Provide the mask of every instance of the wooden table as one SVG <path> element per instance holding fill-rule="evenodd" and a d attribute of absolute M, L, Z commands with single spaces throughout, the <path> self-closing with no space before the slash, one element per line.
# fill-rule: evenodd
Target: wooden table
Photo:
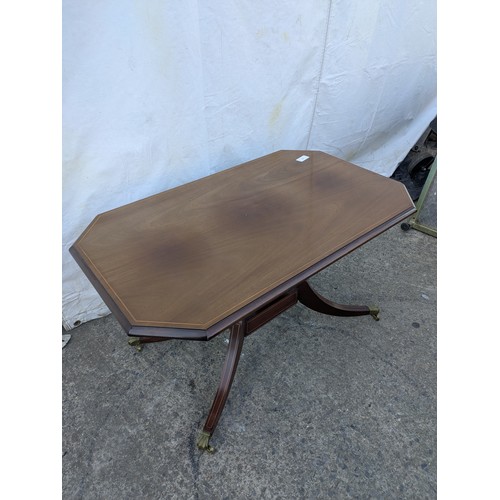
<path fill-rule="evenodd" d="M 198 443 L 199 449 L 213 450 L 209 443 L 225 404 L 236 370 L 244 338 L 297 302 L 321 313 L 343 316 L 371 315 L 378 320 L 378 309 L 374 307 L 339 305 L 319 296 L 306 281 L 311 276 L 412 214 L 416 210 L 403 184 L 321 152 L 320 151 L 280 151 L 98 215 L 72 246 L 70 252 L 131 339 L 129 343 L 139 347 L 146 343 L 171 339 L 208 340 L 230 327 L 230 341 L 219 387 Z"/>

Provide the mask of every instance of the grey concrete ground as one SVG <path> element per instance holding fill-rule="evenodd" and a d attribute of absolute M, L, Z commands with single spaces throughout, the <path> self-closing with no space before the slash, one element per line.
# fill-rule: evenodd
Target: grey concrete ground
<path fill-rule="evenodd" d="M 246 339 L 238 370 L 227 404 L 211 442 L 218 450 L 214 455 L 199 452 L 194 445 L 214 396 L 225 354 L 227 333 L 209 342 L 173 341 L 147 345 L 141 353 L 127 345 L 127 337 L 112 316 L 90 322 L 72 331 L 72 339 L 63 351 L 63 499 L 172 499 L 337 498 L 421 499 L 436 498 L 436 240 L 415 230 L 404 233 L 398 225 L 311 279 L 319 292 L 337 302 L 381 305 L 381 320 L 377 323 L 370 317 L 339 318 L 320 315 L 298 304 Z"/>

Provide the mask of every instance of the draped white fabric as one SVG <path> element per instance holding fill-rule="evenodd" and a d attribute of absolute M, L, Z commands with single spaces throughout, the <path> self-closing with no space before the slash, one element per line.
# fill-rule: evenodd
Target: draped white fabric
<path fill-rule="evenodd" d="M 63 324 L 67 330 L 79 323 L 110 313 L 67 251 L 96 214 L 280 149 L 320 149 L 389 177 L 436 114 L 436 37 L 435 0 L 400 2 L 396 0 L 321 0 L 296 2 L 273 0 L 267 2 L 235 1 L 102 0 L 97 2 L 63 1 Z"/>

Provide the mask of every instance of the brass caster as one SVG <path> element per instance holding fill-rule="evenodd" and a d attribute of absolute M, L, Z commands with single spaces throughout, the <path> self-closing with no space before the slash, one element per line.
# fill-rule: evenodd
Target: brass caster
<path fill-rule="evenodd" d="M 380 319 L 380 309 L 377 307 L 369 306 L 370 315 L 371 315 L 374 320 L 379 321 Z"/>
<path fill-rule="evenodd" d="M 142 346 L 140 338 L 136 337 L 133 337 L 128 340 L 128 344 L 133 347 L 135 347 L 138 352 L 142 351 Z"/>
<path fill-rule="evenodd" d="M 205 431 L 201 431 L 197 442 L 197 447 L 201 450 L 211 453 L 215 452 L 215 448 L 209 445 L 209 441 L 212 435 Z"/>

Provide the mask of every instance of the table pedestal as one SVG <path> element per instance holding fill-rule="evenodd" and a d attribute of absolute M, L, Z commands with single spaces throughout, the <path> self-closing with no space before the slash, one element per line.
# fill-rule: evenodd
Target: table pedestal
<path fill-rule="evenodd" d="M 312 289 L 307 281 L 303 281 L 274 300 L 248 315 L 231 326 L 229 345 L 221 376 L 221 380 L 204 426 L 198 438 L 197 445 L 199 449 L 211 452 L 216 451 L 209 443 L 210 439 L 214 432 L 226 403 L 237 368 L 243 344 L 244 338 L 298 302 L 315 311 L 325 314 L 336 316 L 352 316 L 371 315 L 375 320 L 379 320 L 379 308 L 375 307 L 337 304 L 323 297 Z M 129 344 L 141 350 L 143 344 L 148 343 L 170 340 L 169 338 L 153 337 L 134 337 L 129 340 Z"/>

